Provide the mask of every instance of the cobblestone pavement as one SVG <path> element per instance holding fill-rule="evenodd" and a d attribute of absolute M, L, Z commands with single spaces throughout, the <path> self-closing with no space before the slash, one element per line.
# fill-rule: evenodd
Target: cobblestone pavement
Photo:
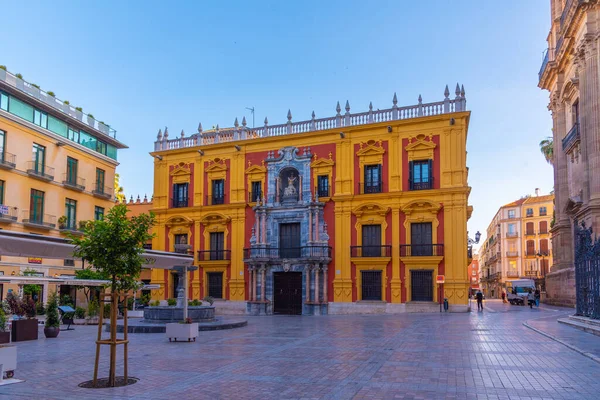
<path fill-rule="evenodd" d="M 487 301 L 485 311 L 468 314 L 411 314 L 368 316 L 332 316 L 310 317 L 282 316 L 249 318 L 248 326 L 234 330 L 202 332 L 196 343 L 169 343 L 163 334 L 130 334 L 130 374 L 141 379 L 138 383 L 124 388 L 108 389 L 80 389 L 76 384 L 91 379 L 93 370 L 95 327 L 77 326 L 75 331 L 62 332 L 58 338 L 46 340 L 41 332 L 39 341 L 18 343 L 19 365 L 15 375 L 26 382 L 0 387 L 0 399 L 79 399 L 83 398 L 196 399 L 511 399 L 600 399 L 600 364 L 524 326 L 523 321 L 563 315 L 570 310 L 545 307 L 531 310 L 527 307 L 504 305 L 497 301 Z M 102 377 L 107 373 L 107 354 L 103 352 Z M 598 346 L 600 338 L 588 335 L 590 346 Z"/>

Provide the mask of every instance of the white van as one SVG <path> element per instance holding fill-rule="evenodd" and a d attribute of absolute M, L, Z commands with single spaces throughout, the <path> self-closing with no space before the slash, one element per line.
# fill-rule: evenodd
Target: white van
<path fill-rule="evenodd" d="M 536 289 L 534 281 L 531 279 L 520 279 L 516 280 L 510 281 L 506 283 L 507 300 L 513 305 L 525 305 L 527 302 L 527 297 L 529 290 L 535 291 Z"/>

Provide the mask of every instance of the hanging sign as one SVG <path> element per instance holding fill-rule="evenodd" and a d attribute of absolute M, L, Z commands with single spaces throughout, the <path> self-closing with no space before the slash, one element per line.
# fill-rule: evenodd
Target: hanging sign
<path fill-rule="evenodd" d="M 443 284 L 445 281 L 445 276 L 443 275 L 437 275 L 436 278 L 436 283 L 441 284 L 439 283 Z"/>
<path fill-rule="evenodd" d="M 28 259 L 28 263 L 33 264 L 42 264 L 42 258 L 38 257 L 29 257 Z"/>

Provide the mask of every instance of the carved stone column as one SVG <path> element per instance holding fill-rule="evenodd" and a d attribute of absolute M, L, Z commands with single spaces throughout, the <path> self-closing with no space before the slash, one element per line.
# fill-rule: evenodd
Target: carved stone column
<path fill-rule="evenodd" d="M 305 296 L 305 302 L 310 302 L 310 280 L 311 268 L 308 264 L 305 269 L 306 277 L 306 286 L 305 291 L 306 289 Z"/>
<path fill-rule="evenodd" d="M 257 299 L 257 273 L 256 266 L 252 268 L 252 275 L 251 279 L 252 283 L 252 301 L 256 301 Z"/>
<path fill-rule="evenodd" d="M 315 296 L 314 302 L 318 304 L 320 303 L 319 286 L 319 279 L 320 269 L 319 265 L 316 265 L 315 268 L 315 293 L 314 298 Z"/>
<path fill-rule="evenodd" d="M 315 241 L 319 242 L 319 208 L 317 207 L 315 211 Z"/>
<path fill-rule="evenodd" d="M 324 303 L 328 303 L 328 270 L 327 266 L 324 266 L 323 269 L 323 301 Z"/>
<path fill-rule="evenodd" d="M 248 297 L 249 301 L 252 301 L 253 299 L 253 295 L 254 291 L 253 286 L 253 271 L 252 267 L 249 266 L 248 268 L 249 276 L 249 282 Z"/>
<path fill-rule="evenodd" d="M 586 78 L 584 91 L 585 95 L 586 106 L 582 113 L 585 120 L 585 133 L 587 138 L 586 143 L 581 147 L 586 147 L 589 157 L 588 162 L 590 199 L 592 203 L 600 205 L 600 97 L 598 58 L 598 48 L 597 43 L 598 39 L 593 37 L 585 37 L 585 72 Z"/>
<path fill-rule="evenodd" d="M 261 301 L 266 301 L 265 293 L 266 289 L 266 266 L 263 265 L 261 268 L 261 276 L 262 274 L 261 283 Z"/>
<path fill-rule="evenodd" d="M 313 229 L 312 218 L 312 209 L 313 208 L 309 207 L 308 212 L 308 241 L 309 243 L 312 242 L 312 233 Z"/>

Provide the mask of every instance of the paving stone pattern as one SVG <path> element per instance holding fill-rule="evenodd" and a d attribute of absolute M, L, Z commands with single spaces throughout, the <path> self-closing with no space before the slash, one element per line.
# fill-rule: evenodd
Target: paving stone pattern
<path fill-rule="evenodd" d="M 91 390 L 77 387 L 78 383 L 91 379 L 93 370 L 95 327 L 77 326 L 74 331 L 62 332 L 57 339 L 45 340 L 40 330 L 40 340 L 18 344 L 19 364 L 15 377 L 27 380 L 23 383 L 0 387 L 0 399 L 98 399 L 121 398 L 156 399 L 478 399 L 600 399 L 600 364 L 524 326 L 522 322 L 540 318 L 551 327 L 551 318 L 564 315 L 567 310 L 533 309 L 487 301 L 485 311 L 468 314 L 412 314 L 356 316 L 283 316 L 249 317 L 247 327 L 232 330 L 201 332 L 196 343 L 169 343 L 163 334 L 130 334 L 130 374 L 141 379 L 138 383 L 124 388 Z M 100 376 L 107 375 L 107 354 L 103 353 Z M 600 338 L 588 334 L 589 346 L 598 346 Z"/>

